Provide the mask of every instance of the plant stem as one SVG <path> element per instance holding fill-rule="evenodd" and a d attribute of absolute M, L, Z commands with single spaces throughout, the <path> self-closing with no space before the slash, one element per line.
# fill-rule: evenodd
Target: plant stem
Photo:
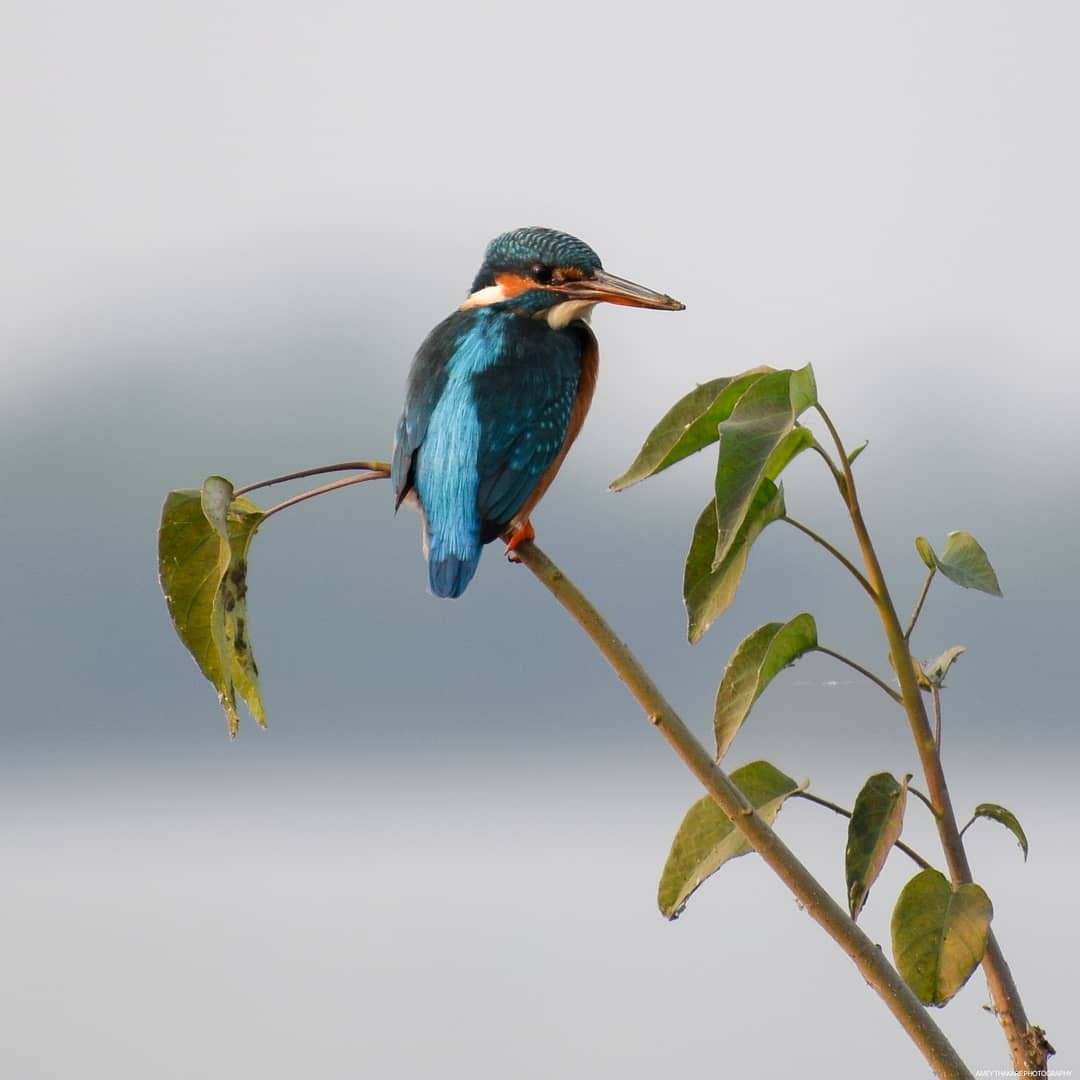
<path fill-rule="evenodd" d="M 936 567 L 929 570 L 907 628 L 904 633 L 905 640 L 909 640 L 913 631 L 926 599 L 931 584 L 936 573 Z"/>
<path fill-rule="evenodd" d="M 385 479 L 388 474 L 381 472 L 374 471 L 332 482 L 299 494 L 280 503 L 265 511 L 263 515 L 263 521 L 282 510 L 307 500 L 334 490 L 377 479 Z M 256 486 L 268 486 L 272 481 L 265 484 Z M 243 490 L 251 491 L 251 487 Z"/>
<path fill-rule="evenodd" d="M 836 804 L 805 791 L 796 791 L 792 797 L 805 799 L 810 802 L 828 809 L 848 819 L 852 818 L 852 812 Z M 903 842 L 898 840 L 892 845 L 905 854 L 922 869 L 933 869 L 932 865 L 917 852 Z"/>
<path fill-rule="evenodd" d="M 911 653 L 862 514 L 853 477 L 840 436 L 825 410 L 818 403 L 815 407 L 829 430 L 842 464 L 844 482 L 843 493 L 860 547 L 898 680 L 905 709 L 923 769 L 951 879 L 954 885 L 970 883 L 973 879 L 935 741 L 911 661 Z M 1045 1070 L 1050 1049 L 1041 1029 L 1029 1023 L 1016 985 L 994 933 L 989 930 L 983 964 L 995 1010 L 1009 1046 L 1015 1070 L 1023 1076 L 1032 1070 Z"/>
<path fill-rule="evenodd" d="M 847 569 L 876 603 L 877 597 L 873 587 L 867 579 L 849 559 L 832 544 L 809 527 L 796 519 L 784 515 L 781 519 L 796 528 L 825 549 Z"/>
<path fill-rule="evenodd" d="M 377 474 L 381 477 L 390 476 L 390 466 L 387 462 L 375 461 L 362 461 L 358 462 L 347 462 L 307 469 L 255 483 L 234 491 L 234 498 L 262 488 L 298 479 L 339 471 L 363 471 Z"/>
<path fill-rule="evenodd" d="M 837 484 L 841 485 L 843 481 L 842 476 L 828 453 L 815 438 L 810 445 L 810 449 L 819 454 L 827 465 Z"/>
<path fill-rule="evenodd" d="M 941 706 L 940 689 L 937 685 L 931 684 L 931 695 L 933 707 L 934 719 L 934 738 L 937 749 L 938 755 L 940 755 L 942 734 L 942 715 Z M 962 829 L 960 833 L 962 836 Z"/>
<path fill-rule="evenodd" d="M 890 687 L 879 677 L 863 666 L 845 655 L 818 644 L 814 649 L 845 664 L 861 674 L 879 687 L 893 700 L 898 704 L 902 704 L 902 699 L 899 693 Z"/>
<path fill-rule="evenodd" d="M 844 949 L 868 983 L 874 988 L 927 1059 L 938 1077 L 971 1078 L 970 1072 L 934 1021 L 874 942 L 853 921 L 754 810 L 750 803 L 680 718 L 636 658 L 591 603 L 531 540 L 518 545 L 515 553 L 585 631 L 644 710 L 647 717 L 753 847 L 786 884 L 810 916 Z"/>

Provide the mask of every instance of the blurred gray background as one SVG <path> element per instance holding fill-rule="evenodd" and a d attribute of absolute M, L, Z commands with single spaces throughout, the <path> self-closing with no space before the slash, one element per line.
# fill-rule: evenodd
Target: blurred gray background
<path fill-rule="evenodd" d="M 655 912 L 655 885 L 673 832 L 698 790 L 597 655 L 533 579 L 489 550 L 466 597 L 452 604 L 428 596 L 415 515 L 393 515 L 386 485 L 367 485 L 306 504 L 269 522 L 253 550 L 251 612 L 271 728 L 228 743 L 215 696 L 176 641 L 155 581 L 155 528 L 163 493 L 221 471 L 240 484 L 309 465 L 388 453 L 408 362 L 427 330 L 462 300 L 490 237 L 521 224 L 548 224 L 583 236 L 614 271 L 684 299 L 684 315 L 598 310 L 602 375 L 590 422 L 536 519 L 540 543 L 595 599 L 704 738 L 725 657 L 755 625 L 814 610 L 823 641 L 885 672 L 884 645 L 856 587 L 792 530 L 775 525 L 759 542 L 736 604 L 695 649 L 684 642 L 681 561 L 711 480 L 706 455 L 619 497 L 605 492 L 657 418 L 697 381 L 760 364 L 815 367 L 822 397 L 851 445 L 871 440 L 857 467 L 867 516 L 905 612 L 923 579 L 911 539 L 969 528 L 985 545 L 1005 589 L 1004 601 L 939 584 L 930 596 L 916 645 L 925 657 L 966 644 L 945 696 L 945 752 L 960 813 L 985 800 L 1009 805 L 1032 837 L 1027 866 L 1007 831 L 981 822 L 967 836 L 1030 1012 L 1075 1067 L 1075 864 L 1077 427 L 1077 6 L 1066 3 L 581 4 L 61 3 L 6 4 L 0 50 L 4 151 L 0 270 L 0 676 L 0 843 L 0 1066 L 8 1078 L 355 1077 L 645 1077 L 683 1074 L 920 1077 L 928 1070 L 855 971 L 754 858 L 730 865 L 672 926 Z M 902 718 L 879 692 L 823 658 L 807 659 L 776 682 L 731 751 L 731 765 L 763 757 L 847 804 L 869 772 L 917 770 Z M 979 974 L 940 1018 L 974 1069 L 1008 1066 Z M 844 837 L 840 819 L 792 802 L 779 828 L 841 897 Z M 789 470 L 791 510 L 852 550 L 833 492 L 810 454 Z M 862 919 L 886 945 L 891 902 L 912 868 L 893 858 Z M 932 853 L 926 813 L 913 803 L 905 838 Z"/>

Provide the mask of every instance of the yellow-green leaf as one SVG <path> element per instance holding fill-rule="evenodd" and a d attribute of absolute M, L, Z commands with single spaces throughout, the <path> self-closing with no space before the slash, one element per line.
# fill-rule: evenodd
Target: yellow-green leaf
<path fill-rule="evenodd" d="M 775 676 L 817 645 L 816 625 L 812 615 L 804 612 L 785 623 L 769 623 L 757 629 L 740 643 L 728 663 L 716 696 L 714 722 L 717 747 L 716 760 L 720 762 L 750 712 L 754 703 Z"/>
<path fill-rule="evenodd" d="M 923 1004 L 937 1006 L 945 1005 L 961 988 L 982 960 L 993 912 L 991 902 L 983 889 L 975 884 L 966 884 L 954 889 L 938 870 L 926 869 L 917 874 L 902 890 L 892 917 L 892 948 L 897 969 Z"/>
<path fill-rule="evenodd" d="M 661 912 L 669 919 L 675 919 L 684 908 L 690 895 L 726 862 L 753 850 L 742 834 L 711 797 L 705 797 L 694 804 L 687 813 L 675 837 L 660 880 L 658 902 Z M 765 760 L 740 767 L 731 773 L 731 778 L 766 822 L 773 823 L 785 800 L 802 787 Z"/>
<path fill-rule="evenodd" d="M 159 533 L 159 578 L 174 627 L 206 678 L 214 685 L 226 716 L 230 736 L 235 736 L 240 724 L 235 701 L 238 692 L 259 724 L 266 724 L 258 689 L 257 672 L 251 649 L 246 605 L 247 549 L 264 514 L 249 500 L 233 498 L 231 482 L 219 477 L 210 477 L 201 490 L 190 489 L 170 492 L 164 503 Z"/>

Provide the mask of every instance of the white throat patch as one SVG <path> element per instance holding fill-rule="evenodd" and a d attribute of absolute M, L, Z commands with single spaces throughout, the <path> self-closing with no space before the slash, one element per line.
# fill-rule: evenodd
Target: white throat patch
<path fill-rule="evenodd" d="M 545 318 L 549 326 L 553 329 L 562 329 L 578 319 L 588 322 L 596 302 L 585 300 L 567 300 L 555 305 L 538 315 L 538 317 Z"/>

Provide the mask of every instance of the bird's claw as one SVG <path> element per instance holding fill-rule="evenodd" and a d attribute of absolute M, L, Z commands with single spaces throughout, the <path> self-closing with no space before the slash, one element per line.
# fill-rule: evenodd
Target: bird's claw
<path fill-rule="evenodd" d="M 522 543 L 535 539 L 535 531 L 529 519 L 521 523 L 507 538 L 507 544 L 504 553 L 509 562 L 521 563 L 520 556 L 516 554 L 515 549 Z"/>

